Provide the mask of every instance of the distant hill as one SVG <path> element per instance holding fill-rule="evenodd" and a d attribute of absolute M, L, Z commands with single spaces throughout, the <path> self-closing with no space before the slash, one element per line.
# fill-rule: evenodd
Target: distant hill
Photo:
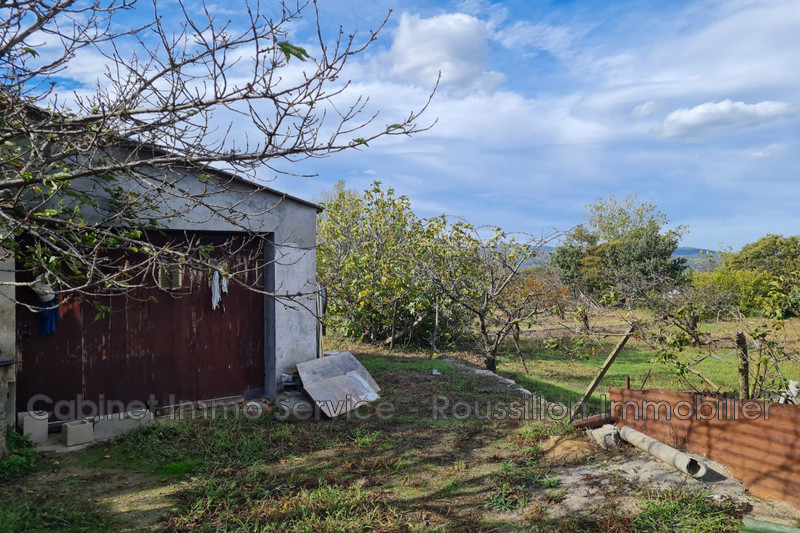
<path fill-rule="evenodd" d="M 696 271 L 710 271 L 714 269 L 716 265 L 709 262 L 709 255 L 716 261 L 719 257 L 719 252 L 713 250 L 689 247 L 678 247 L 673 254 L 673 257 L 678 257 L 686 259 L 689 267 Z"/>
<path fill-rule="evenodd" d="M 678 247 L 673 254 L 673 257 L 686 258 L 688 266 L 696 270 L 708 270 L 708 256 L 710 253 L 712 257 L 717 258 L 720 252 L 708 249 L 689 247 Z M 526 268 L 537 264 L 549 264 L 549 256 L 556 247 L 547 245 L 540 248 L 536 257 L 524 263 L 522 268 Z"/>
<path fill-rule="evenodd" d="M 696 259 L 701 258 L 710 254 L 715 257 L 719 252 L 707 249 L 688 247 L 678 247 L 673 254 L 673 257 L 683 257 L 689 259 Z"/>

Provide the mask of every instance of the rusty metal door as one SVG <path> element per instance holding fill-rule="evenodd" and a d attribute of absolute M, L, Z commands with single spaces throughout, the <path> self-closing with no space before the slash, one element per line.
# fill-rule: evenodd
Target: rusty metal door
<path fill-rule="evenodd" d="M 32 407 L 51 411 L 58 401 L 76 402 L 79 395 L 86 401 L 118 406 L 155 400 L 160 407 L 175 402 L 252 394 L 263 391 L 265 375 L 265 307 L 263 295 L 231 282 L 219 308 L 213 311 L 211 303 L 211 278 L 207 273 L 186 270 L 180 292 L 155 289 L 136 289 L 130 295 L 101 298 L 101 303 L 112 308 L 108 316 L 96 319 L 97 311 L 92 305 L 79 299 L 68 300 L 60 306 L 61 319 L 54 334 L 39 337 L 40 316 L 23 306 L 17 306 L 18 343 L 22 362 L 18 378 L 18 409 L 27 411 L 30 400 L 46 395 Z M 19 289 L 18 299 L 34 305 L 38 301 L 32 290 Z M 56 413 L 56 418 L 70 418 L 67 404 L 62 404 L 62 414 Z M 251 283 L 258 280 L 250 278 L 242 280 Z M 257 276 L 255 270 L 244 276 Z M 228 260 L 250 260 L 232 257 Z M 263 261 L 257 267 L 263 270 Z"/>

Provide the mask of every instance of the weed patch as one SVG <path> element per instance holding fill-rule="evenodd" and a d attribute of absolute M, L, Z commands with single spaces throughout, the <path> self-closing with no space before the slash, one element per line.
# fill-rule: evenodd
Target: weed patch
<path fill-rule="evenodd" d="M 28 438 L 18 433 L 13 427 L 9 426 L 5 432 L 6 443 L 10 454 L 6 459 L 0 461 L 0 479 L 8 479 L 15 478 L 33 471 L 39 459 L 39 455 L 32 449 L 32 444 Z"/>
<path fill-rule="evenodd" d="M 290 481 L 282 483 L 258 483 L 240 484 L 233 480 L 222 482 L 213 478 L 206 478 L 181 495 L 184 502 L 180 515 L 171 519 L 169 526 L 177 531 L 215 530 L 221 527 L 228 531 L 298 532 L 323 531 L 369 531 L 389 529 L 409 529 L 413 524 L 408 521 L 396 510 L 365 490 L 362 483 L 358 482 L 349 485 L 320 483 L 315 486 L 296 485 Z"/>
<path fill-rule="evenodd" d="M 496 488 L 489 494 L 483 507 L 498 512 L 508 512 L 527 505 L 527 500 L 521 487 L 512 487 L 509 483 L 505 483 Z"/>
<path fill-rule="evenodd" d="M 363 447 L 368 447 L 376 445 L 381 440 L 382 436 L 381 431 L 372 431 L 362 428 L 356 428 L 353 432 L 353 441 L 356 446 Z"/>
<path fill-rule="evenodd" d="M 631 525 L 636 531 L 645 531 L 649 532 L 666 531 L 678 533 L 714 533 L 728 531 L 737 531 L 741 523 L 737 518 L 741 515 L 739 508 L 735 503 L 728 501 L 715 502 L 708 498 L 708 494 L 701 492 L 693 492 L 686 490 L 667 490 L 644 492 L 645 505 L 640 514 L 632 520 Z"/>

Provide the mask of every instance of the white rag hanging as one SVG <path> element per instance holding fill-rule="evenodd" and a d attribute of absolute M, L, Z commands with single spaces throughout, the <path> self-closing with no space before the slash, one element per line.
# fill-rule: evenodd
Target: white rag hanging
<path fill-rule="evenodd" d="M 211 300 L 212 310 L 216 310 L 218 307 L 221 299 L 220 282 L 220 275 L 218 271 L 214 271 L 211 282 Z M 227 287 L 225 287 L 225 292 L 227 292 Z"/>

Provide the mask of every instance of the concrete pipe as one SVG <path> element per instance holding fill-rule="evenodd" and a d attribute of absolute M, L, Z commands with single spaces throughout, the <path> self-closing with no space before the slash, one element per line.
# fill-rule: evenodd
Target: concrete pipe
<path fill-rule="evenodd" d="M 763 521 L 755 520 L 746 516 L 743 520 L 743 528 L 738 531 L 742 533 L 800 533 L 800 529 L 790 526 Z"/>
<path fill-rule="evenodd" d="M 620 437 L 627 442 L 665 462 L 669 463 L 679 470 L 690 475 L 695 478 L 699 479 L 703 477 L 707 470 L 705 465 L 692 458 L 686 454 L 629 427 L 622 427 L 620 430 Z"/>

